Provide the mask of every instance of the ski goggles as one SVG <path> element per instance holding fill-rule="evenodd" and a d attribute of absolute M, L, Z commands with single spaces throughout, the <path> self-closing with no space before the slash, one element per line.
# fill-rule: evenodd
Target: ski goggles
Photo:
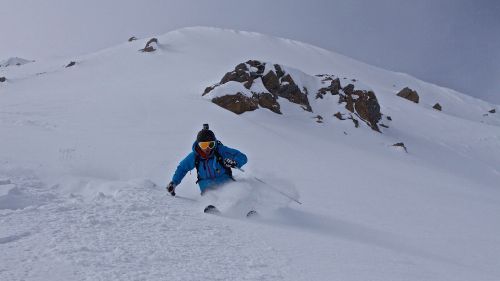
<path fill-rule="evenodd" d="M 198 142 L 198 146 L 202 149 L 206 149 L 208 148 L 213 149 L 215 147 L 216 143 L 215 141 L 207 141 L 203 142 Z"/>

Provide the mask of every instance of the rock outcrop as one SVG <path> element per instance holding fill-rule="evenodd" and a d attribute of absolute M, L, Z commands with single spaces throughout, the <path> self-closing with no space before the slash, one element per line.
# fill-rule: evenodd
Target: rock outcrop
<path fill-rule="evenodd" d="M 241 114 L 248 111 L 252 111 L 258 109 L 260 105 L 260 107 L 266 108 L 276 113 L 281 114 L 280 110 L 280 106 L 274 97 L 267 93 L 256 93 L 250 97 L 249 97 L 239 92 L 233 95 L 227 95 L 219 97 L 215 97 L 212 102 L 224 108 L 237 114 Z"/>
<path fill-rule="evenodd" d="M 214 103 L 237 114 L 241 114 L 248 111 L 253 111 L 259 108 L 265 108 L 282 115 L 280 101 L 285 100 L 291 103 L 296 104 L 306 112 L 313 112 L 313 104 L 326 103 L 331 103 L 333 107 L 339 108 L 325 115 L 335 117 L 339 120 L 351 120 L 355 127 L 359 127 L 360 122 L 364 122 L 372 129 L 380 132 L 379 125 L 382 116 L 377 98 L 373 91 L 357 89 L 355 85 L 358 79 L 349 79 L 351 83 L 342 88 L 340 77 L 328 74 L 311 76 L 294 69 L 288 68 L 281 65 L 262 62 L 255 60 L 251 60 L 238 64 L 234 69 L 223 76 L 219 83 L 206 87 L 202 95 L 210 99 Z M 317 114 L 313 117 L 319 123 L 325 122 L 324 115 Z M 336 95 L 337 100 L 331 100 Z"/>
<path fill-rule="evenodd" d="M 315 118 L 317 123 L 323 123 L 323 117 L 320 115 L 318 115 L 312 118 Z"/>
<path fill-rule="evenodd" d="M 6 82 L 6 77 L 0 77 L 0 82 Z"/>
<path fill-rule="evenodd" d="M 391 146 L 396 147 L 402 147 L 400 148 L 404 149 L 405 152 L 408 152 L 406 147 L 404 143 L 402 142 L 398 142 L 400 143 L 396 143 Z"/>
<path fill-rule="evenodd" d="M 419 96 L 417 92 L 407 87 L 404 88 L 396 95 L 401 97 L 416 103 L 419 103 Z"/>
<path fill-rule="evenodd" d="M 439 111 L 442 111 L 442 106 L 438 103 L 437 103 L 432 107 L 435 109 Z"/>
<path fill-rule="evenodd" d="M 285 98 L 293 103 L 299 104 L 306 111 L 312 111 L 308 98 L 307 93 L 301 91 L 301 90 L 289 74 L 285 74 L 279 65 L 270 65 L 256 60 L 252 60 L 237 65 L 233 71 L 226 73 L 218 84 L 205 89 L 204 95 L 207 94 L 216 87 L 223 85 L 229 82 L 236 82 L 240 83 L 247 89 L 251 91 L 252 100 L 245 101 L 254 103 L 253 99 L 257 99 L 260 106 L 271 110 L 279 114 L 279 104 L 277 104 L 277 97 Z M 265 88 L 258 87 L 252 90 L 252 87 L 257 83 Z M 253 106 L 249 105 L 245 108 L 253 108 Z M 241 103 L 241 98 L 237 100 Z M 266 72 L 266 68 L 269 68 Z"/>
<path fill-rule="evenodd" d="M 157 50 L 158 46 L 158 39 L 156 38 L 151 38 L 146 44 L 144 48 L 139 51 L 146 52 L 153 52 Z"/>
<path fill-rule="evenodd" d="M 68 68 L 71 67 L 77 64 L 76 63 L 75 61 L 72 61 L 64 67 Z"/>
<path fill-rule="evenodd" d="M 345 108 L 351 112 L 356 114 L 375 130 L 379 131 L 377 124 L 381 118 L 380 107 L 374 92 L 370 91 L 358 90 L 354 90 L 354 84 L 350 84 L 343 88 L 343 93 L 344 94 L 340 93 L 339 103 L 344 100 L 346 104 Z"/>

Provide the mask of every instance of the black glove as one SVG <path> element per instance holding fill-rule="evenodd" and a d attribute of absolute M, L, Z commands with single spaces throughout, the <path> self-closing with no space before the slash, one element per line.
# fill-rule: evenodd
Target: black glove
<path fill-rule="evenodd" d="M 226 168 L 235 168 L 237 167 L 237 163 L 236 161 L 232 159 L 227 158 L 225 159 L 224 159 L 223 163 Z"/>
<path fill-rule="evenodd" d="M 175 196 L 176 195 L 175 190 L 175 184 L 172 182 L 170 182 L 167 186 L 166 188 L 169 193 L 173 196 Z"/>

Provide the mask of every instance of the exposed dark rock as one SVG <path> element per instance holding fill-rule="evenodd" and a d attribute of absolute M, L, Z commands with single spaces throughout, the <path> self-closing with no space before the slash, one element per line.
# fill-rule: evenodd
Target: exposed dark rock
<path fill-rule="evenodd" d="M 210 86 L 205 88 L 204 93 L 201 95 L 203 96 L 207 94 L 221 84 L 216 84 L 212 86 Z"/>
<path fill-rule="evenodd" d="M 256 109 L 260 106 L 268 109 L 278 114 L 281 114 L 279 102 L 278 104 L 276 97 L 268 93 L 254 93 L 252 97 L 248 97 L 239 92 L 234 95 L 228 95 L 212 99 L 212 102 L 224 108 L 237 114 L 241 114 L 248 111 L 252 111 Z"/>
<path fill-rule="evenodd" d="M 344 96 L 344 99 L 346 103 L 346 109 L 350 111 L 350 112 L 354 112 L 354 101 L 352 95 L 348 95 Z"/>
<path fill-rule="evenodd" d="M 323 99 L 324 95 L 326 92 L 320 90 L 320 91 L 317 92 L 319 93 L 316 93 L 315 99 Z"/>
<path fill-rule="evenodd" d="M 245 63 L 253 67 L 256 67 L 257 68 L 263 64 L 260 61 L 256 60 L 249 60 Z"/>
<path fill-rule="evenodd" d="M 355 94 L 359 97 L 355 101 L 354 106 L 355 104 L 355 109 L 357 114 L 370 125 L 372 129 L 378 131 L 377 123 L 381 119 L 380 106 L 375 95 L 372 91 L 364 92 L 366 91 L 355 91 Z"/>
<path fill-rule="evenodd" d="M 241 69 L 236 69 L 233 71 L 226 73 L 220 82 L 220 84 L 224 84 L 230 81 L 234 81 L 242 83 L 247 82 L 250 78 L 250 74 L 246 71 L 240 68 Z"/>
<path fill-rule="evenodd" d="M 277 64 L 273 65 L 274 70 L 270 70 L 264 75 L 266 64 L 256 60 L 250 60 L 245 63 L 238 64 L 233 71 L 226 73 L 219 83 L 221 85 L 231 81 L 242 83 L 245 88 L 250 90 L 255 79 L 261 78 L 264 86 L 269 93 L 277 97 L 282 97 L 287 99 L 291 102 L 301 105 L 304 110 L 313 111 L 309 103 L 306 88 L 303 93 L 293 80 L 291 76 L 285 72 L 281 66 Z M 218 85 L 211 88 L 206 88 L 204 93 L 205 95 Z M 258 71 L 254 71 L 256 67 Z"/>
<path fill-rule="evenodd" d="M 285 74 L 280 65 L 276 64 L 274 64 L 274 69 L 275 67 L 277 77 L 280 78 L 284 76 Z"/>
<path fill-rule="evenodd" d="M 238 92 L 237 94 L 233 95 L 228 95 L 212 99 L 212 102 L 224 108 L 237 114 L 241 114 L 248 111 L 252 111 L 258 109 L 258 100 L 254 99 L 255 98 L 250 98 Z"/>
<path fill-rule="evenodd" d="M 133 36 L 129 38 L 128 41 L 129 42 L 131 42 L 137 40 L 137 38 Z"/>
<path fill-rule="evenodd" d="M 253 77 L 250 77 L 248 81 L 244 83 L 244 87 L 247 89 L 250 89 L 253 83 L 254 79 Z"/>
<path fill-rule="evenodd" d="M 342 89 L 344 93 L 348 95 L 352 95 L 354 91 L 354 86 L 353 84 L 349 84 Z"/>
<path fill-rule="evenodd" d="M 442 109 L 441 105 L 438 103 L 437 103 L 432 107 L 435 109 L 439 111 L 443 110 Z"/>
<path fill-rule="evenodd" d="M 330 77 L 328 77 L 322 80 L 323 81 L 331 81 L 331 84 L 327 87 L 321 88 L 316 95 L 316 99 L 320 98 L 322 99 L 327 92 L 329 92 L 333 95 L 338 95 L 341 88 L 340 81 L 338 78 L 334 79 Z"/>
<path fill-rule="evenodd" d="M 258 75 L 262 75 L 265 69 L 265 64 L 261 63 L 260 61 L 254 60 L 250 60 L 246 62 L 246 63 L 251 66 L 257 68 L 257 70 L 256 74 Z"/>
<path fill-rule="evenodd" d="M 257 94 L 254 94 L 253 97 L 258 99 L 258 103 L 261 107 L 266 108 L 278 114 L 282 114 L 280 110 L 280 106 L 278 102 L 277 103 L 277 99 L 274 95 L 267 93 L 261 93 Z"/>
<path fill-rule="evenodd" d="M 380 126 L 385 128 L 389 128 L 390 127 L 382 123 L 378 125 L 380 125 Z"/>
<path fill-rule="evenodd" d="M 303 109 L 307 111 L 312 112 L 312 109 L 310 105 L 306 94 L 301 92 L 298 86 L 294 83 L 290 83 L 286 84 L 282 84 L 277 93 L 278 96 L 288 99 L 291 102 L 301 105 Z"/>
<path fill-rule="evenodd" d="M 290 74 L 287 74 L 281 78 L 281 82 L 283 83 L 284 82 L 291 84 L 296 85 L 295 81 L 293 79 Z"/>
<path fill-rule="evenodd" d="M 406 151 L 404 152 L 408 152 L 406 147 L 403 142 L 398 142 L 400 143 L 396 143 L 391 146 L 397 147 L 401 147 Z"/>
<path fill-rule="evenodd" d="M 276 113 L 281 114 L 279 100 L 281 97 L 293 103 L 300 105 L 305 111 L 312 112 L 312 108 L 309 102 L 309 93 L 310 89 L 305 86 L 301 89 L 294 79 L 296 79 L 279 64 L 270 65 L 256 60 L 248 60 L 247 62 L 238 64 L 233 71 L 226 73 L 219 83 L 205 89 L 203 95 L 207 95 L 216 88 L 231 81 L 241 83 L 249 92 L 243 91 L 236 93 L 229 93 L 225 96 L 214 98 L 211 100 L 220 106 L 238 114 L 248 111 L 256 110 L 259 107 L 266 108 Z M 375 131 L 379 131 L 378 123 L 382 116 L 378 102 L 374 92 L 362 90 L 357 90 L 353 84 L 349 84 L 343 88 L 339 78 L 329 74 L 315 75 L 319 78 L 318 82 L 325 86 L 313 93 L 316 99 L 322 99 L 328 94 L 339 96 L 339 103 L 345 107 L 346 112 L 337 112 L 334 116 L 340 120 L 351 119 L 356 127 L 359 127 L 360 121 L 364 122 Z M 256 79 L 261 79 L 265 92 L 261 93 L 253 92 L 252 87 L 255 85 Z M 323 118 L 316 115 L 317 122 L 324 122 Z"/>
<path fill-rule="evenodd" d="M 146 44 L 144 48 L 139 51 L 146 52 L 152 52 L 156 51 L 155 45 L 159 44 L 157 38 L 151 38 Z"/>
<path fill-rule="evenodd" d="M 247 71 L 249 70 L 246 64 L 245 63 L 242 63 L 238 64 L 235 68 L 236 71 Z"/>
<path fill-rule="evenodd" d="M 489 111 L 488 112 L 493 114 L 497 112 L 495 111 L 497 110 L 493 109 Z"/>
<path fill-rule="evenodd" d="M 351 116 L 347 119 L 351 119 L 353 122 L 356 128 L 360 127 L 359 126 L 359 121 Z"/>
<path fill-rule="evenodd" d="M 71 61 L 68 65 L 65 66 L 66 68 L 71 67 L 77 64 L 76 63 L 75 61 Z"/>
<path fill-rule="evenodd" d="M 392 121 L 392 118 L 390 116 L 386 116 L 387 120 Z"/>
<path fill-rule="evenodd" d="M 330 89 L 331 93 L 335 95 L 339 94 L 339 90 L 341 89 L 340 79 L 339 78 L 335 78 L 337 79 L 332 80 L 330 87 Z"/>
<path fill-rule="evenodd" d="M 269 71 L 267 74 L 262 77 L 262 80 L 265 87 L 269 92 L 273 94 L 277 94 L 277 92 L 280 88 L 280 83 L 278 78 L 274 71 Z"/>
<path fill-rule="evenodd" d="M 342 113 L 338 112 L 333 115 L 334 116 L 340 120 L 345 120 L 343 117 Z"/>
<path fill-rule="evenodd" d="M 6 81 L 6 77 L 0 77 L 0 82 L 5 82 Z"/>
<path fill-rule="evenodd" d="M 323 123 L 323 117 L 320 115 L 318 115 L 312 118 L 316 118 L 317 119 L 316 122 L 319 123 Z"/>
<path fill-rule="evenodd" d="M 380 132 L 377 124 L 380 120 L 382 116 L 380 110 L 380 106 L 375 95 L 372 91 L 355 90 L 353 84 L 349 84 L 342 89 L 343 94 L 339 92 L 339 99 L 338 103 L 341 104 L 345 103 L 345 108 L 349 111 L 356 114 L 360 118 L 374 130 Z"/>
<path fill-rule="evenodd" d="M 419 103 L 419 96 L 417 92 L 407 87 L 404 88 L 396 95 L 411 101 L 412 101 L 416 103 Z"/>

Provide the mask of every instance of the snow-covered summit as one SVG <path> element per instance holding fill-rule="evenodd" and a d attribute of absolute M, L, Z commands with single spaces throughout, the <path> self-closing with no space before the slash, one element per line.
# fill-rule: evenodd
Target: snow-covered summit
<path fill-rule="evenodd" d="M 497 220 L 500 209 L 500 107 L 402 74 L 381 69 L 305 43 L 254 33 L 202 27 L 180 29 L 157 37 L 150 51 L 143 51 L 151 38 L 140 39 L 84 56 L 34 62 L 21 67 L 0 68 L 8 83 L 0 84 L 0 250 L 0 280 L 121 280 L 125 279 L 170 280 L 423 280 L 499 280 L 500 227 Z M 352 122 L 337 121 L 338 100 L 328 93 L 331 103 L 318 101 L 308 111 L 288 102 L 280 103 L 282 115 L 266 110 L 254 110 L 238 115 L 220 107 L 202 95 L 207 87 L 219 83 L 223 75 L 248 59 L 279 64 L 299 78 L 293 80 L 299 84 L 318 74 L 358 82 L 361 88 L 374 92 L 389 128 L 378 133 L 353 126 Z M 195 173 L 188 175 L 176 189 L 179 198 L 169 197 L 164 189 L 177 165 L 191 150 L 194 138 L 203 123 L 209 123 L 220 141 L 245 153 L 249 160 L 243 171 L 234 171 L 237 182 L 227 188 L 231 203 L 258 203 L 264 206 L 260 219 L 251 221 L 230 217 L 208 217 L 201 212 L 205 197 L 199 197 Z M 303 203 L 295 205 L 266 187 L 252 185 L 256 176 Z M 419 94 L 418 104 L 396 95 L 406 86 Z M 314 118 L 315 110 L 325 112 L 321 124 Z M 442 106 L 441 111 L 432 108 L 437 102 Z"/>

